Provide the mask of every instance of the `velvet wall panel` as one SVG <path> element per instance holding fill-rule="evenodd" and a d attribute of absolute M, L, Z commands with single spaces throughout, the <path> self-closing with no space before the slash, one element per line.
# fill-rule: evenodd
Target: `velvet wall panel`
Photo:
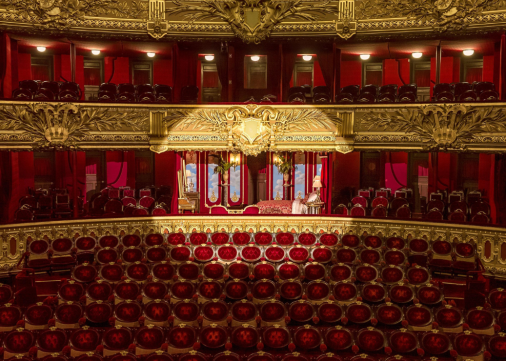
<path fill-rule="evenodd" d="M 442 57 L 441 60 L 440 83 L 445 83 L 460 82 L 460 57 Z M 431 97 L 433 93 L 433 89 L 436 79 L 436 58 L 431 58 L 431 88 Z"/>
<path fill-rule="evenodd" d="M 497 219 L 497 212 L 495 198 L 495 167 L 496 163 L 494 154 L 479 154 L 479 168 L 478 189 L 483 191 L 482 195 L 489 200 L 489 203 L 491 207 L 491 222 L 495 223 Z"/>
<path fill-rule="evenodd" d="M 171 72 L 172 66 L 172 59 L 157 59 L 153 61 L 153 84 L 161 84 L 173 86 L 172 71 Z"/>
<path fill-rule="evenodd" d="M 15 40 L 11 39 L 11 76 L 12 90 L 13 90 L 19 87 L 18 68 L 19 67 L 18 60 L 18 44 L 17 40 Z"/>
<path fill-rule="evenodd" d="M 354 196 L 360 187 L 360 152 L 354 152 L 346 154 L 335 153 L 333 168 L 334 169 L 333 176 L 333 193 L 339 195 L 343 193 L 351 195 L 345 190 L 354 190 Z"/>
<path fill-rule="evenodd" d="M 53 80 L 56 81 L 63 81 L 63 79 L 61 79 L 61 55 L 53 55 Z M 38 79 L 33 79 L 36 80 Z"/>
<path fill-rule="evenodd" d="M 110 82 L 116 84 L 127 83 L 131 83 L 131 77 L 129 61 L 129 57 L 117 57 L 114 61 L 114 75 Z M 114 57 L 104 57 L 104 82 L 108 82 L 110 78 L 113 73 L 113 61 Z"/>
<path fill-rule="evenodd" d="M 18 71 L 18 78 L 20 81 L 23 80 L 32 80 L 31 61 L 31 54 L 27 53 L 18 53 L 18 64 L 19 62 Z"/>
<path fill-rule="evenodd" d="M 133 189 L 136 189 L 136 166 L 135 151 L 125 151 L 124 153 L 124 157 L 127 167 L 127 177 L 126 186 L 127 186 Z"/>
<path fill-rule="evenodd" d="M 318 61 L 314 61 L 313 79 L 314 87 L 319 86 L 324 86 L 326 85 L 320 65 Z M 331 86 L 328 87 L 331 88 Z"/>
<path fill-rule="evenodd" d="M 340 88 L 350 85 L 362 85 L 362 63 L 359 61 L 341 61 L 340 77 L 341 81 L 340 82 Z"/>
<path fill-rule="evenodd" d="M 59 60 L 54 62 L 54 66 L 55 78 L 56 81 L 62 81 L 66 80 L 70 82 L 72 81 L 72 77 L 70 59 L 70 55 L 64 54 L 60 55 L 55 55 L 54 60 L 59 57 Z M 76 58 L 76 71 L 75 82 L 79 85 L 82 92 L 82 99 L 84 99 L 84 57 L 79 55 Z M 56 74 L 59 74 L 57 78 L 63 77 L 64 79 L 57 79 Z"/>
<path fill-rule="evenodd" d="M 33 152 L 19 152 L 18 158 L 19 162 L 19 179 L 20 185 L 19 189 L 20 189 L 21 196 L 28 194 L 28 188 L 34 188 L 34 159 Z"/>
<path fill-rule="evenodd" d="M 410 83 L 410 64 L 409 59 L 385 59 L 383 62 L 383 85 L 395 84 L 399 86 Z"/>
<path fill-rule="evenodd" d="M 482 79 L 483 81 L 494 82 L 494 55 L 483 56 L 483 75 Z M 497 86 L 496 84 L 496 89 L 498 89 Z"/>
<path fill-rule="evenodd" d="M 127 161 L 127 156 L 121 151 L 106 151 L 106 169 L 107 175 L 106 179 L 107 185 L 116 188 L 122 187 L 127 185 L 127 178 L 129 165 Z"/>
<path fill-rule="evenodd" d="M 10 177 L 8 177 L 8 186 L 10 189 L 8 201 L 8 213 L 6 219 L 7 221 L 12 222 L 14 221 L 14 215 L 16 210 L 18 209 L 19 199 L 22 195 L 19 179 L 19 152 L 9 152 L 9 156 L 8 169 L 10 169 Z M 4 170 L 7 168 L 3 168 Z"/>
<path fill-rule="evenodd" d="M 6 33 L 2 33 L 2 48 L 0 53 L 3 53 L 3 61 L 4 69 L 2 69 L 3 79 L 3 98 L 10 98 L 12 94 L 12 75 L 11 52 L 11 42 L 9 37 Z"/>

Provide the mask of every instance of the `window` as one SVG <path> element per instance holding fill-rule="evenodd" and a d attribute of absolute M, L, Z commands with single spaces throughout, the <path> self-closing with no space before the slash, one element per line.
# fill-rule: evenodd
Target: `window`
<path fill-rule="evenodd" d="M 244 65 L 245 89 L 267 89 L 267 55 L 246 55 L 244 61 Z"/>
<path fill-rule="evenodd" d="M 471 84 L 476 81 L 480 82 L 483 78 L 483 59 L 478 60 L 464 60 L 461 69 L 461 82 L 467 82 Z"/>
<path fill-rule="evenodd" d="M 363 86 L 368 85 L 374 85 L 381 86 L 383 81 L 382 79 L 383 71 L 383 63 L 363 63 Z"/>
<path fill-rule="evenodd" d="M 312 61 L 308 62 L 304 61 L 299 63 L 299 62 L 295 64 L 294 73 L 294 86 L 299 86 L 310 85 L 311 88 L 313 88 L 314 76 L 313 77 L 314 71 L 314 65 Z"/>
<path fill-rule="evenodd" d="M 207 186 L 208 190 L 207 193 L 207 197 L 210 202 L 214 204 L 218 201 L 219 197 L 219 179 L 218 174 L 215 174 L 214 171 L 217 166 L 218 159 L 215 157 L 210 155 L 208 156 L 207 171 Z"/>
<path fill-rule="evenodd" d="M 152 84 L 152 62 L 146 61 L 141 62 L 137 61 L 132 63 L 132 69 L 131 67 L 132 75 L 132 80 L 134 85 L 148 84 Z"/>
<path fill-rule="evenodd" d="M 94 85 L 98 86 L 104 82 L 103 75 L 103 64 L 102 60 L 98 59 L 88 59 L 84 58 L 84 85 Z"/>
<path fill-rule="evenodd" d="M 214 63 L 207 62 L 201 64 L 201 80 L 202 98 L 202 102 L 219 102 L 221 98 L 221 83 L 220 83 L 216 64 Z"/>
<path fill-rule="evenodd" d="M 53 80 L 52 61 L 52 57 L 35 57 L 31 56 L 31 64 L 32 76 L 33 80 L 48 81 Z"/>
<path fill-rule="evenodd" d="M 430 80 L 431 62 L 425 62 L 413 61 L 411 69 L 411 83 L 417 84 L 418 88 L 423 87 L 430 87 Z"/>
<path fill-rule="evenodd" d="M 197 172 L 197 152 L 188 152 L 185 156 L 185 167 L 186 187 L 185 191 L 189 192 L 193 192 L 198 191 Z"/>
<path fill-rule="evenodd" d="M 306 181 L 305 183 L 306 177 L 306 158 L 304 153 L 295 153 L 295 166 L 296 166 L 294 182 L 294 195 L 295 199 L 304 199 L 306 192 Z"/>
<path fill-rule="evenodd" d="M 236 167 L 231 167 L 229 171 L 229 178 L 230 186 L 229 199 L 231 203 L 238 203 L 241 198 L 241 165 L 237 165 Z"/>

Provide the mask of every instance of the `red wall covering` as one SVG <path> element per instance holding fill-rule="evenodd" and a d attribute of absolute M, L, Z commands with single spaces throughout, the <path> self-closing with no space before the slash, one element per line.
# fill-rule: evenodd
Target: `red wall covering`
<path fill-rule="evenodd" d="M 355 191 L 358 191 L 360 184 L 360 152 L 354 152 L 346 154 L 335 153 L 335 158 L 336 163 L 334 165 L 333 179 L 334 181 L 332 187 L 333 192 L 339 192 L 346 187 L 355 188 Z"/>
<path fill-rule="evenodd" d="M 153 63 L 153 84 L 161 84 L 173 86 L 172 71 L 172 59 L 156 59 Z"/>
<path fill-rule="evenodd" d="M 32 78 L 31 63 L 31 54 L 19 53 L 18 54 L 18 64 L 19 62 L 18 71 L 18 76 L 19 80 L 31 80 Z"/>
<path fill-rule="evenodd" d="M 410 64 L 409 59 L 386 59 L 383 63 L 383 85 L 397 84 L 399 87 L 405 84 L 410 84 Z"/>
<path fill-rule="evenodd" d="M 340 76 L 341 80 L 340 85 L 341 88 L 350 85 L 362 85 L 362 63 L 359 61 L 342 61 L 341 64 Z"/>
<path fill-rule="evenodd" d="M 10 98 L 13 90 L 12 85 L 12 79 L 11 58 L 12 60 L 11 53 L 11 41 L 9 37 L 5 32 L 1 35 L 3 36 L 2 43 L 4 47 L 5 51 L 5 72 L 3 80 L 3 96 L 6 98 Z"/>
<path fill-rule="evenodd" d="M 117 57 L 114 61 L 114 76 L 110 82 L 116 84 L 127 83 L 131 83 L 131 76 L 129 62 L 129 57 Z M 113 68 L 113 61 L 114 57 L 104 57 L 104 82 L 108 82 L 111 76 Z"/>

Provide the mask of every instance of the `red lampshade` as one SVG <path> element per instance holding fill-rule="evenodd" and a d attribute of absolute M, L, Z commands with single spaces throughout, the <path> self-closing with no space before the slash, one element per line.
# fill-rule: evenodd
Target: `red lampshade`
<path fill-rule="evenodd" d="M 380 302 L 384 300 L 386 296 L 386 290 L 383 286 L 383 285 L 374 282 L 372 283 L 366 284 L 363 286 L 361 294 L 363 299 L 370 302 Z"/>
<path fill-rule="evenodd" d="M 196 260 L 202 262 L 207 262 L 212 260 L 214 256 L 214 251 L 213 247 L 204 245 L 202 245 L 194 248 L 193 252 L 195 259 Z"/>
<path fill-rule="evenodd" d="M 394 325 L 399 323 L 403 320 L 404 316 L 401 308 L 395 304 L 389 303 L 384 303 L 379 305 L 376 311 L 376 317 L 381 324 L 390 325 Z"/>
<path fill-rule="evenodd" d="M 233 300 L 237 300 L 244 299 L 247 297 L 248 291 L 248 285 L 243 281 L 230 281 L 225 284 L 225 288 L 224 291 L 227 297 Z"/>
<path fill-rule="evenodd" d="M 196 263 L 190 262 L 186 262 L 178 266 L 177 271 L 178 276 L 186 280 L 190 280 L 194 281 L 197 280 L 199 275 L 200 275 L 200 271 L 199 267 Z"/>
<path fill-rule="evenodd" d="M 276 245 L 272 245 L 272 246 L 267 247 L 264 253 L 266 260 L 270 261 L 271 262 L 278 262 L 282 261 L 285 257 L 286 256 L 285 251 L 283 248 Z"/>
<path fill-rule="evenodd" d="M 223 347 L 227 341 L 228 335 L 226 329 L 220 326 L 212 325 L 210 326 L 203 327 L 200 333 L 200 341 L 203 346 L 213 349 Z"/>
<path fill-rule="evenodd" d="M 336 255 L 338 262 L 346 264 L 351 264 L 356 260 L 357 256 L 356 251 L 348 247 L 344 247 L 337 250 Z"/>
<path fill-rule="evenodd" d="M 268 348 L 278 349 L 286 347 L 290 342 L 290 334 L 287 328 L 283 327 L 267 327 L 264 331 L 262 337 L 263 342 Z"/>
<path fill-rule="evenodd" d="M 341 263 L 334 265 L 330 270 L 330 277 L 333 281 L 337 282 L 341 281 L 348 280 L 350 279 L 353 273 L 352 269 L 349 266 L 342 263 Z"/>
<path fill-rule="evenodd" d="M 336 234 L 332 234 L 328 233 L 326 234 L 322 234 L 319 239 L 319 243 L 320 243 L 325 246 L 332 247 L 336 246 L 339 240 L 338 241 L 338 237 Z"/>
<path fill-rule="evenodd" d="M 164 281 L 171 281 L 175 273 L 175 269 L 174 268 L 171 264 L 166 262 L 162 262 L 162 263 L 155 264 L 152 268 L 151 273 L 154 278 Z"/>
<path fill-rule="evenodd" d="M 263 246 L 268 245 L 272 243 L 273 238 L 272 234 L 265 232 L 259 232 L 254 235 L 254 240 L 257 245 Z"/>
<path fill-rule="evenodd" d="M 344 282 L 338 282 L 334 287 L 333 294 L 335 298 L 337 301 L 348 302 L 353 300 L 357 297 L 358 291 L 356 286 L 354 283 L 350 283 L 346 282 L 342 281 Z"/>
<path fill-rule="evenodd" d="M 309 251 L 305 248 L 299 245 L 290 248 L 288 252 L 288 256 L 291 261 L 297 263 L 301 263 L 306 261 L 309 257 Z"/>
<path fill-rule="evenodd" d="M 276 275 L 276 271 L 275 266 L 271 264 L 266 262 L 262 262 L 260 263 L 255 265 L 253 269 L 253 275 L 254 275 L 256 279 L 273 279 Z"/>
<path fill-rule="evenodd" d="M 306 301 L 300 300 L 302 301 L 294 302 L 289 306 L 288 314 L 291 319 L 297 322 L 301 322 L 306 323 L 311 321 L 315 313 L 315 311 L 312 304 Z"/>
<path fill-rule="evenodd" d="M 195 322 L 200 314 L 200 309 L 199 305 L 195 302 L 189 301 L 180 301 L 174 305 L 173 312 L 174 316 L 180 320 L 184 322 Z"/>
<path fill-rule="evenodd" d="M 321 344 L 322 338 L 320 333 L 317 328 L 313 327 L 299 327 L 294 333 L 294 342 L 297 347 L 303 350 L 308 350 L 313 349 L 317 347 Z"/>
<path fill-rule="evenodd" d="M 349 305 L 346 311 L 346 316 L 350 322 L 359 324 L 363 324 L 369 322 L 373 316 L 372 310 L 369 305 L 364 303 L 358 302 Z"/>
<path fill-rule="evenodd" d="M 357 343 L 360 349 L 367 352 L 375 352 L 381 350 L 385 345 L 385 338 L 384 334 L 380 330 L 369 327 L 368 328 L 362 329 L 358 332 L 357 337 Z"/>
<path fill-rule="evenodd" d="M 316 280 L 318 281 L 311 281 L 306 287 L 305 293 L 308 299 L 314 301 L 319 301 L 324 300 L 328 298 L 330 294 L 330 286 L 325 282 L 320 281 Z"/>
<path fill-rule="evenodd" d="M 136 262 L 135 264 L 128 265 L 125 271 L 125 275 L 131 280 L 138 282 L 142 282 L 146 280 L 150 273 L 149 267 L 147 264 L 143 263 Z"/>
<path fill-rule="evenodd" d="M 302 284 L 298 281 L 293 281 L 287 280 L 282 283 L 279 287 L 279 292 L 282 298 L 286 300 L 296 300 L 301 298 L 303 293 L 303 288 Z"/>
<path fill-rule="evenodd" d="M 228 270 L 231 279 L 245 279 L 249 277 L 251 271 L 250 270 L 250 266 L 247 264 L 240 261 L 236 262 L 229 265 Z"/>
<path fill-rule="evenodd" d="M 177 299 L 190 299 L 195 293 L 195 288 L 194 284 L 188 281 L 178 281 L 173 283 L 170 289 L 171 296 Z"/>
<path fill-rule="evenodd" d="M 300 266 L 291 262 L 281 264 L 278 268 L 279 279 L 283 280 L 294 279 L 299 278 L 301 274 L 300 267 Z"/>
<path fill-rule="evenodd" d="M 171 314 L 171 310 L 169 305 L 167 302 L 155 300 L 146 304 L 144 308 L 144 316 L 148 319 L 155 322 L 165 322 Z"/>
<path fill-rule="evenodd" d="M 415 294 L 413 288 L 410 286 L 402 284 L 392 285 L 389 291 L 389 297 L 393 302 L 398 303 L 407 303 L 413 300 Z"/>
<path fill-rule="evenodd" d="M 363 243 L 366 247 L 375 248 L 379 248 L 381 247 L 383 243 L 382 239 L 378 236 L 371 235 L 366 237 L 365 236 Z"/>
<path fill-rule="evenodd" d="M 108 303 L 102 303 L 94 302 L 86 306 L 85 311 L 85 318 L 93 323 L 101 323 L 108 322 L 110 317 L 113 315 L 113 310 L 112 306 Z"/>
<path fill-rule="evenodd" d="M 94 281 L 97 276 L 98 273 L 95 267 L 88 264 L 82 264 L 75 267 L 72 273 L 72 278 L 78 282 L 83 283 L 89 283 Z"/>
<path fill-rule="evenodd" d="M 384 283 L 389 284 L 394 284 L 399 282 L 403 280 L 404 278 L 404 273 L 402 269 L 398 266 L 389 265 L 389 266 L 384 267 L 381 271 L 381 277 Z"/>
<path fill-rule="evenodd" d="M 343 314 L 342 308 L 337 302 L 328 301 L 321 304 L 318 308 L 317 314 L 319 319 L 327 323 L 334 323 L 340 321 Z"/>
<path fill-rule="evenodd" d="M 364 264 L 356 267 L 355 272 L 356 279 L 360 281 L 360 282 L 364 282 L 364 283 L 373 281 L 377 279 L 379 274 L 378 275 L 378 270 L 373 266 L 368 264 Z"/>
<path fill-rule="evenodd" d="M 245 232 L 237 232 L 232 235 L 232 242 L 237 246 L 243 246 L 247 244 L 251 241 L 251 236 L 249 233 Z"/>
<path fill-rule="evenodd" d="M 358 247 L 361 243 L 360 239 L 358 236 L 349 234 L 347 235 L 343 235 L 341 241 L 342 245 L 346 247 L 353 248 L 354 248 Z"/>
<path fill-rule="evenodd" d="M 159 233 L 153 233 L 145 236 L 144 241 L 145 245 L 146 245 L 149 247 L 157 245 L 162 245 L 164 241 L 163 235 Z"/>
<path fill-rule="evenodd" d="M 204 318 L 212 322 L 221 322 L 226 320 L 229 311 L 228 307 L 226 303 L 220 300 L 212 300 L 214 301 L 209 301 L 205 303 L 202 307 L 202 313 Z"/>
<path fill-rule="evenodd" d="M 165 336 L 164 332 L 161 328 L 154 326 L 146 326 L 139 328 L 135 336 L 135 343 L 140 347 L 144 349 L 151 350 L 159 350 L 165 340 Z"/>
<path fill-rule="evenodd" d="M 387 248 L 390 249 L 395 249 L 400 250 L 404 249 L 406 245 L 406 241 L 403 238 L 397 237 L 394 236 L 387 239 L 385 243 Z"/>
<path fill-rule="evenodd" d="M 244 261 L 249 262 L 253 262 L 257 261 L 261 258 L 262 254 L 262 251 L 260 247 L 253 245 L 249 245 L 244 247 L 243 247 L 240 252 L 241 257 Z"/>
<path fill-rule="evenodd" d="M 238 255 L 238 251 L 236 247 L 234 246 L 220 246 L 217 251 L 217 255 L 220 260 L 224 262 L 230 262 L 237 259 Z"/>
<path fill-rule="evenodd" d="M 282 246 L 288 246 L 293 244 L 295 240 L 295 238 L 293 234 L 292 233 L 285 232 L 281 233 L 276 234 L 276 243 Z"/>
<path fill-rule="evenodd" d="M 218 281 L 208 280 L 209 281 L 204 281 L 199 284 L 198 287 L 197 292 L 202 298 L 211 299 L 215 299 L 219 298 L 222 294 L 223 292 L 222 285 Z"/>
<path fill-rule="evenodd" d="M 353 345 L 353 337 L 348 329 L 337 326 L 335 327 L 330 327 L 327 331 L 325 335 L 325 343 L 331 350 L 336 352 L 343 351 L 349 348 Z"/>
<path fill-rule="evenodd" d="M 416 304 L 409 307 L 406 311 L 405 315 L 408 322 L 410 326 L 419 327 L 427 326 L 432 324 L 433 318 L 431 310 L 427 307 L 420 304 Z"/>
<path fill-rule="evenodd" d="M 168 293 L 168 286 L 164 283 L 160 281 L 150 281 L 145 284 L 142 289 L 143 296 L 149 299 L 164 299 L 164 298 Z"/>
<path fill-rule="evenodd" d="M 208 239 L 208 235 L 205 233 L 199 233 L 195 232 L 197 233 L 191 233 L 189 237 L 189 240 L 190 244 L 197 246 L 198 245 L 204 244 L 206 243 Z"/>
<path fill-rule="evenodd" d="M 421 344 L 424 350 L 428 353 L 432 355 L 441 355 L 445 353 L 449 350 L 451 344 L 449 337 L 445 333 L 429 331 L 424 334 L 421 339 Z"/>
<path fill-rule="evenodd" d="M 211 242 L 215 245 L 220 246 L 225 244 L 228 243 L 230 238 L 228 233 L 220 232 L 218 232 L 211 235 Z"/>
<path fill-rule="evenodd" d="M 249 322 L 255 319 L 255 318 L 258 313 L 256 306 L 251 302 L 243 300 L 244 301 L 233 303 L 231 309 L 231 313 L 234 320 L 241 322 Z"/>
<path fill-rule="evenodd" d="M 287 314 L 286 308 L 285 308 L 284 304 L 278 301 L 270 301 L 261 305 L 259 313 L 263 321 L 268 322 L 277 322 L 282 321 Z"/>
<path fill-rule="evenodd" d="M 254 347 L 258 344 L 259 340 L 259 336 L 258 332 L 256 328 L 250 327 L 241 326 L 233 329 L 231 335 L 231 341 L 233 345 L 237 347 L 242 349 L 246 349 Z"/>
<path fill-rule="evenodd" d="M 311 246 L 315 244 L 316 242 L 316 235 L 315 235 L 312 233 L 302 233 L 298 235 L 298 239 L 297 239 L 300 244 L 304 246 Z"/>
<path fill-rule="evenodd" d="M 386 252 L 385 251 L 384 257 L 385 263 L 388 265 L 401 265 L 405 263 L 406 262 L 406 258 L 405 254 L 401 251 L 395 249 L 391 249 Z"/>
<path fill-rule="evenodd" d="M 123 282 L 118 283 L 114 289 L 114 293 L 117 298 L 125 300 L 136 300 L 137 296 L 139 295 L 141 290 L 139 285 L 135 282 L 127 282 L 123 281 Z"/>
<path fill-rule="evenodd" d="M 323 263 L 327 263 L 331 261 L 333 255 L 332 250 L 324 246 L 320 247 L 314 248 L 311 252 L 311 256 L 315 262 Z"/>
<path fill-rule="evenodd" d="M 224 278 L 223 277 L 225 273 L 225 268 L 223 264 L 219 263 L 213 261 L 204 265 L 202 269 L 202 274 L 203 274 L 205 278 L 216 280 L 220 280 Z M 235 278 L 237 277 L 233 277 L 231 278 Z"/>
<path fill-rule="evenodd" d="M 398 330 L 394 331 L 390 334 L 389 341 L 390 346 L 394 353 L 407 353 L 412 352 L 416 350 L 418 346 L 418 341 L 416 335 L 412 332 L 402 329 L 404 330 Z"/>
<path fill-rule="evenodd" d="M 172 246 L 182 245 L 185 243 L 186 237 L 183 233 L 170 233 L 167 238 L 168 244 Z"/>

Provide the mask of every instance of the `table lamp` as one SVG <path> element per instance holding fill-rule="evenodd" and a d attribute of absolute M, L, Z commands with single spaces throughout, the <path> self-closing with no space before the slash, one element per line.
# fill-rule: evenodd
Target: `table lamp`
<path fill-rule="evenodd" d="M 314 177 L 313 184 L 313 188 L 316 188 L 317 193 L 317 197 L 315 201 L 317 203 L 321 203 L 320 194 L 320 189 L 322 186 L 321 179 L 322 178 L 318 175 Z"/>
<path fill-rule="evenodd" d="M 189 170 L 186 170 L 186 176 L 188 184 L 188 192 L 192 192 L 193 190 L 194 184 L 190 181 L 192 174 L 193 173 Z"/>

